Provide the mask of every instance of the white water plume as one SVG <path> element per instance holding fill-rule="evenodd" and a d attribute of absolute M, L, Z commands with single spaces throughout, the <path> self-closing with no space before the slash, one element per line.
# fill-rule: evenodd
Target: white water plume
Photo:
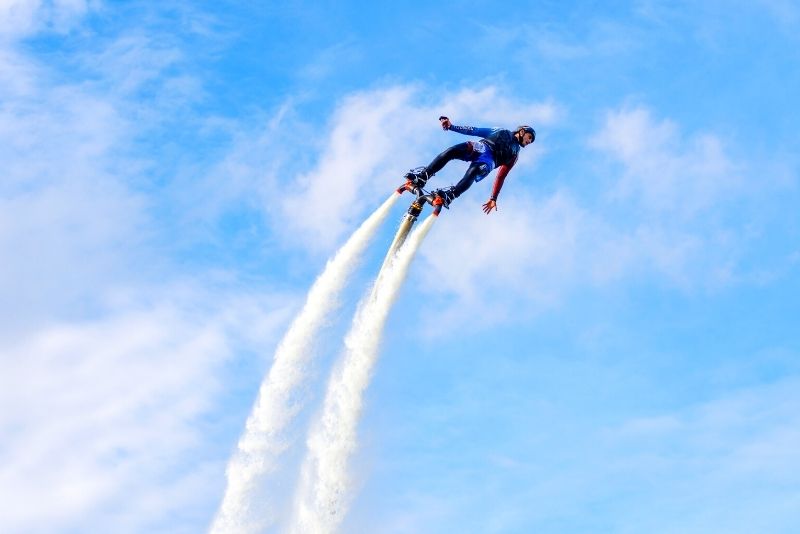
<path fill-rule="evenodd" d="M 289 328 L 276 351 L 271 369 L 260 387 L 258 398 L 246 423 L 246 427 L 226 470 L 228 482 L 225 495 L 211 529 L 213 533 L 236 533 L 259 532 L 275 521 L 273 510 L 269 509 L 268 503 L 254 503 L 254 497 L 264 476 L 277 468 L 279 456 L 290 446 L 284 432 L 303 407 L 305 400 L 299 389 L 306 379 L 308 365 L 314 355 L 313 348 L 316 335 L 338 305 L 340 293 L 366 246 L 400 195 L 393 194 L 371 215 L 361 225 L 328 263 L 311 288 L 304 306 Z"/>
<path fill-rule="evenodd" d="M 322 414 L 311 430 L 308 442 L 308 449 L 295 502 L 294 532 L 301 534 L 327 534 L 335 531 L 347 512 L 352 486 L 348 470 L 348 460 L 357 447 L 357 425 L 362 412 L 363 394 L 369 383 L 378 352 L 386 319 L 407 274 L 409 266 L 421 243 L 436 218 L 431 214 L 410 237 L 391 262 L 380 272 L 373 288 L 362 300 L 355 315 L 352 327 L 345 340 L 345 353 L 341 364 L 333 374 L 327 391 Z"/>

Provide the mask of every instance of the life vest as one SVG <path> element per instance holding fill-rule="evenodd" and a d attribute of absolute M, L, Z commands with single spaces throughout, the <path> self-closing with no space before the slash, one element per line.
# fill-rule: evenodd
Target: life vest
<path fill-rule="evenodd" d="M 514 137 L 513 133 L 508 130 L 502 129 L 493 133 L 484 140 L 491 148 L 496 166 L 507 165 L 513 164 L 517 158 L 521 146 Z"/>

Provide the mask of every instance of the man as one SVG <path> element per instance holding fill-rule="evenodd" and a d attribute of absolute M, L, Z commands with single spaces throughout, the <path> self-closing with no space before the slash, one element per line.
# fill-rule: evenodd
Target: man
<path fill-rule="evenodd" d="M 483 206 L 483 211 L 487 214 L 497 209 L 497 199 L 506 177 L 518 158 L 520 149 L 534 142 L 536 134 L 532 127 L 523 124 L 514 131 L 497 128 L 477 128 L 466 126 L 454 126 L 448 118 L 443 116 L 439 118 L 442 129 L 483 138 L 477 141 L 470 141 L 452 146 L 437 156 L 428 166 L 415 169 L 405 175 L 407 182 L 398 189 L 399 194 L 406 190 L 417 193 L 435 173 L 442 169 L 447 163 L 454 159 L 471 162 L 461 181 L 454 186 L 433 191 L 427 200 L 434 206 L 434 211 L 438 214 L 442 207 L 447 207 L 474 183 L 483 179 L 496 167 L 498 170 L 490 199 Z"/>

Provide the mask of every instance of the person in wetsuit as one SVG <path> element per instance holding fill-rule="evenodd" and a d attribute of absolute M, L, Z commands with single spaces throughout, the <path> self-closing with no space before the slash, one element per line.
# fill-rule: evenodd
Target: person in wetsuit
<path fill-rule="evenodd" d="M 506 177 L 518 158 L 520 149 L 534 142 L 536 137 L 536 132 L 531 126 L 522 125 L 513 130 L 498 128 L 479 128 L 468 126 L 457 126 L 452 124 L 449 118 L 443 116 L 439 118 L 442 129 L 482 138 L 479 140 L 460 143 L 450 147 L 437 156 L 428 166 L 415 169 L 404 175 L 407 180 L 406 189 L 413 191 L 423 187 L 427 181 L 448 163 L 455 159 L 470 162 L 468 169 L 461 180 L 454 186 L 433 190 L 431 205 L 447 207 L 473 184 L 485 178 L 493 169 L 497 168 L 497 173 L 490 198 L 483 206 L 483 211 L 487 214 L 497 209 L 497 199 Z"/>

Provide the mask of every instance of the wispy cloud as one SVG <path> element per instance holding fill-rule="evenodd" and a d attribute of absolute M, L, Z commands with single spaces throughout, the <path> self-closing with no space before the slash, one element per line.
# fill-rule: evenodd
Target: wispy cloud
<path fill-rule="evenodd" d="M 4 37 L 19 38 L 43 30 L 51 30 L 59 32 L 69 31 L 89 10 L 92 6 L 94 0 L 57 0 L 53 1 L 31 0 L 4 0 L 0 5 L 0 41 Z"/>
<path fill-rule="evenodd" d="M 0 190 L 0 245 L 4 258 L 1 269 L 3 292 L 9 296 L 0 307 L 18 328 L 29 314 L 62 313 L 92 284 L 98 290 L 122 275 L 131 259 L 131 252 L 148 237 L 144 225 L 146 219 L 144 199 L 126 185 L 125 180 L 131 174 L 118 175 L 120 158 L 115 154 L 131 136 L 130 122 L 120 114 L 115 102 L 74 85 L 47 86 L 50 71 L 22 55 L 7 51 L 20 84 L 2 92 L 5 104 L 0 112 L 0 134 L 3 140 L 0 156 L 4 177 Z"/>
<path fill-rule="evenodd" d="M 201 423 L 203 415 L 211 412 L 223 390 L 224 365 L 238 349 L 236 338 L 272 339 L 281 314 L 271 316 L 259 301 L 232 300 L 224 304 L 216 302 L 220 295 L 205 295 L 197 291 L 182 300 L 124 307 L 97 320 L 55 324 L 16 341 L 3 340 L 2 400 L 7 409 L 0 412 L 3 501 L 7 504 L 0 520 L 7 530 L 50 529 L 66 525 L 93 530 L 138 531 L 165 519 L 169 513 L 197 514 L 199 502 L 213 507 L 222 468 L 208 452 L 205 433 L 220 431 Z M 187 493 L 174 502 L 153 502 L 152 488 L 159 486 L 167 493 L 182 487 Z M 199 470 L 185 462 L 185 457 L 204 458 L 210 469 Z M 200 474 L 204 483 L 189 491 Z M 202 496 L 197 494 L 197 487 L 206 488 Z"/>
<path fill-rule="evenodd" d="M 563 303 L 568 294 L 580 287 L 600 287 L 622 283 L 632 277 L 687 290 L 711 290 L 740 281 L 737 265 L 748 243 L 740 225 L 730 214 L 749 200 L 753 187 L 744 179 L 745 167 L 733 160 L 721 139 L 703 132 L 682 135 L 676 122 L 655 119 L 647 108 L 622 109 L 609 112 L 601 128 L 590 137 L 589 148 L 606 157 L 605 167 L 596 163 L 581 170 L 592 174 L 590 181 L 599 194 L 591 196 L 562 182 L 551 193 L 538 186 L 538 151 L 547 152 L 547 145 L 534 144 L 522 154 L 521 167 L 512 171 L 499 200 L 500 211 L 484 216 L 479 209 L 488 194 L 485 183 L 475 185 L 443 218 L 431 237 L 438 243 L 423 248 L 425 282 L 431 293 L 445 295 L 452 305 L 436 310 L 436 322 L 454 325 L 488 305 L 495 311 L 483 322 L 502 321 L 527 309 L 530 313 Z M 585 148 L 576 146 L 571 148 L 579 155 Z"/>
<path fill-rule="evenodd" d="M 559 438 L 546 431 L 544 438 L 553 448 L 536 441 L 531 450 L 521 446 L 504 463 L 512 462 L 515 475 L 507 478 L 508 484 L 497 489 L 486 483 L 483 499 L 493 500 L 503 491 L 502 503 L 491 516 L 498 531 L 539 530 L 558 523 L 559 529 L 581 531 L 592 525 L 614 532 L 715 532 L 790 531 L 797 526 L 796 495 L 785 489 L 796 484 L 800 456 L 797 452 L 800 439 L 797 429 L 798 397 L 796 376 L 774 382 L 727 392 L 704 401 L 651 413 L 612 424 L 581 424 L 580 435 L 571 433 L 576 429 L 558 428 L 570 436 Z M 539 503 L 522 514 L 518 511 L 531 503 Z M 426 501 L 441 497 L 431 490 Z M 602 513 L 596 513 L 597 502 L 603 502 Z M 583 440 L 584 444 L 569 444 L 573 440 Z"/>
<path fill-rule="evenodd" d="M 727 215 L 748 199 L 753 186 L 744 179 L 744 165 L 733 160 L 721 139 L 711 134 L 701 133 L 682 135 L 678 125 L 668 120 L 655 120 L 647 108 L 623 109 L 607 113 L 604 125 L 590 140 L 590 146 L 606 155 L 610 164 L 606 195 L 597 206 L 600 214 L 615 226 L 632 262 L 629 267 L 642 263 L 674 284 L 685 287 L 711 287 L 729 284 L 743 244 L 738 223 Z"/>
<path fill-rule="evenodd" d="M 740 390 L 678 412 L 631 420 L 616 429 L 610 429 L 604 442 L 623 458 L 611 464 L 617 473 L 608 479 L 626 480 L 633 484 L 640 482 L 647 491 L 642 494 L 642 501 L 659 500 L 658 510 L 630 516 L 629 530 L 698 532 L 721 529 L 732 532 L 749 531 L 756 527 L 769 531 L 781 530 L 797 524 L 791 510 L 795 499 L 783 492 L 784 485 L 797 482 L 794 474 L 800 466 L 800 433 L 795 431 L 799 402 L 796 379 L 788 378 L 776 382 Z M 771 509 L 769 516 L 755 517 L 753 510 Z M 696 509 L 696 501 L 708 504 L 701 514 Z"/>
<path fill-rule="evenodd" d="M 668 120 L 656 121 L 645 107 L 617 111 L 608 113 L 604 126 L 591 140 L 592 146 L 608 154 L 623 166 L 620 178 L 611 191 L 612 195 L 658 217 L 667 215 L 684 219 L 695 217 L 701 211 L 741 194 L 743 182 L 739 171 L 725 153 L 722 141 L 713 135 L 705 134 L 693 135 L 685 141 L 676 124 Z"/>
<path fill-rule="evenodd" d="M 356 64 L 364 58 L 364 53 L 353 40 L 338 43 L 322 50 L 307 64 L 300 69 L 298 73 L 299 78 L 305 83 L 314 84 L 337 73 L 343 67 L 342 62 L 345 61 L 349 64 Z"/>
<path fill-rule="evenodd" d="M 207 436 L 224 433 L 225 413 L 213 425 L 204 420 L 236 384 L 234 380 L 223 385 L 230 360 L 245 354 L 267 354 L 293 303 L 292 298 L 276 300 L 265 286 L 237 281 L 234 276 L 198 269 L 184 270 L 163 244 L 177 239 L 174 224 L 156 209 L 150 156 L 139 143 L 161 125 L 161 118 L 138 113 L 148 107 L 146 89 L 168 86 L 181 53 L 164 54 L 163 61 L 150 61 L 166 50 L 125 36 L 107 49 L 119 51 L 130 69 L 125 75 L 112 58 L 100 56 L 90 79 L 70 76 L 59 64 L 47 64 L 10 42 L 0 46 L 1 78 L 11 83 L 0 83 L 0 168 L 4 169 L 0 189 L 0 316 L 1 388 L 0 448 L 3 509 L 0 524 L 7 531 L 77 530 L 129 532 L 148 530 L 180 516 L 188 532 L 207 525 L 222 489 L 226 450 L 215 451 Z M 72 14 L 81 12 L 78 5 L 57 2 L 42 8 Z M 37 31 L 39 13 L 33 10 L 27 32 Z M 11 8 L 38 8 L 39 4 L 13 4 Z"/>

